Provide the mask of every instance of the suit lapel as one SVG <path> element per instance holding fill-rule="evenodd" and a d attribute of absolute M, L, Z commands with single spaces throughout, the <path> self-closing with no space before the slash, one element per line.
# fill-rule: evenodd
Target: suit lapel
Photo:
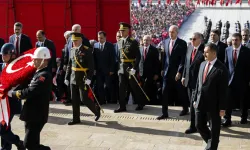
<path fill-rule="evenodd" d="M 240 61 L 244 54 L 244 49 L 241 47 L 237 60 L 236 65 L 236 67 L 239 61 Z"/>
<path fill-rule="evenodd" d="M 217 61 L 218 63 L 217 59 L 216 61 L 211 69 L 208 74 L 206 78 L 206 81 L 204 83 L 207 81 L 210 76 L 214 73 L 217 68 Z"/>
<path fill-rule="evenodd" d="M 200 73 L 199 71 L 199 75 L 200 83 L 203 83 L 203 76 L 206 64 L 207 64 L 207 61 L 204 61 L 206 62 L 201 64 L 201 69 L 202 69 Z"/>
<path fill-rule="evenodd" d="M 151 45 L 150 45 L 147 52 L 145 62 L 148 58 L 149 55 L 150 57 L 151 49 Z"/>
<path fill-rule="evenodd" d="M 170 38 L 168 38 L 165 42 L 165 50 L 166 56 L 170 57 L 169 56 L 169 46 Z"/>
<path fill-rule="evenodd" d="M 177 38 L 174 44 L 171 54 L 172 55 L 178 45 L 179 39 L 180 38 Z"/>

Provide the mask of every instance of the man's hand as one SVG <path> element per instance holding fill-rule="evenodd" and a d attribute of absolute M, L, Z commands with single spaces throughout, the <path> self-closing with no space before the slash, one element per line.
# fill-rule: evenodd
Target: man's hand
<path fill-rule="evenodd" d="M 132 68 L 129 72 L 130 75 L 135 75 L 136 70 Z"/>
<path fill-rule="evenodd" d="M 220 110 L 220 115 L 221 117 L 225 116 L 225 110 Z"/>
<path fill-rule="evenodd" d="M 155 82 L 158 78 L 158 75 L 154 75 L 153 79 Z"/>
<path fill-rule="evenodd" d="M 178 72 L 176 75 L 175 80 L 177 81 L 181 78 L 181 74 Z"/>
<path fill-rule="evenodd" d="M 113 72 L 109 72 L 109 75 L 113 75 L 115 73 Z"/>
<path fill-rule="evenodd" d="M 91 84 L 91 80 L 87 79 L 85 80 L 85 84 L 90 85 Z"/>
<path fill-rule="evenodd" d="M 66 86 L 69 86 L 69 81 L 67 80 L 65 80 L 64 83 Z"/>
<path fill-rule="evenodd" d="M 185 83 L 185 78 L 182 78 L 181 81 L 181 82 L 184 87 Z"/>

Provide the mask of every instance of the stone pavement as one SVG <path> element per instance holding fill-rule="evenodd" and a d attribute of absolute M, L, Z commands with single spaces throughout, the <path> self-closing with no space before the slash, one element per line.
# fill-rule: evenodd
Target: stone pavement
<path fill-rule="evenodd" d="M 143 111 L 137 112 L 134 110 L 136 106 L 132 105 L 127 106 L 128 112 L 126 113 L 114 114 L 113 111 L 118 105 L 104 105 L 104 113 L 98 122 L 94 122 L 94 117 L 86 107 L 82 106 L 81 109 L 81 117 L 82 123 L 74 126 L 68 126 L 67 122 L 71 120 L 72 116 L 71 106 L 65 106 L 59 103 L 54 103 L 50 105 L 50 115 L 48 123 L 45 126 L 41 134 L 41 143 L 49 146 L 54 150 L 204 150 L 205 144 L 198 133 L 190 135 L 185 135 L 184 132 L 189 126 L 188 116 L 182 117 L 178 117 L 181 107 L 170 107 L 169 110 L 171 119 L 159 121 L 155 119 L 161 112 L 161 106 L 146 106 Z M 234 122 L 233 126 L 229 128 L 223 128 L 221 134 L 219 148 L 219 150 L 250 150 L 250 124 L 244 125 L 240 125 L 238 121 L 240 120 L 237 113 L 233 118 Z M 23 139 L 24 137 L 24 124 L 16 116 L 12 123 L 12 130 Z"/>

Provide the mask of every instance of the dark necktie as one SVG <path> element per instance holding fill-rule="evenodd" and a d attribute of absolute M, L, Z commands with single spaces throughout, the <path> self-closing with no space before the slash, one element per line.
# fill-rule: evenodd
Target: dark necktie
<path fill-rule="evenodd" d="M 18 57 L 19 55 L 19 37 L 17 35 L 16 40 L 16 44 L 15 42 L 16 49 L 16 53 Z"/>
<path fill-rule="evenodd" d="M 144 61 L 146 58 L 147 52 L 147 48 L 145 48 L 144 51 Z"/>
<path fill-rule="evenodd" d="M 208 74 L 211 63 L 209 61 L 207 66 L 206 64 L 206 67 L 203 74 L 203 84 L 206 80 L 206 78 Z"/>

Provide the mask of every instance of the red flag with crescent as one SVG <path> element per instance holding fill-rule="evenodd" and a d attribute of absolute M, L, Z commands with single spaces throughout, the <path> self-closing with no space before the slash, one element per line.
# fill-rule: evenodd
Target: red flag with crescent
<path fill-rule="evenodd" d="M 30 79 L 36 70 L 33 66 L 32 57 L 34 52 L 36 48 L 34 48 L 27 51 L 14 60 L 10 63 L 5 66 L 2 71 L 0 78 L 0 121 L 3 125 L 4 124 L 6 123 L 8 126 L 9 121 L 9 117 L 10 111 L 7 93 L 10 89 L 24 83 L 25 82 Z"/>

